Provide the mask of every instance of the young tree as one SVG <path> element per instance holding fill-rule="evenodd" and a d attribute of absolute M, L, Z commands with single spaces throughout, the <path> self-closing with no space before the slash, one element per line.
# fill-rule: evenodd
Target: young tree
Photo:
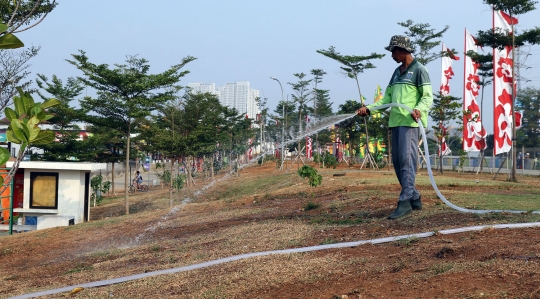
<path fill-rule="evenodd" d="M 461 117 L 462 113 L 462 105 L 461 98 L 456 97 L 448 95 L 446 96 L 440 93 L 434 95 L 433 105 L 429 112 L 429 115 L 435 123 L 436 125 L 432 126 L 435 132 L 435 136 L 440 140 L 446 137 L 447 133 L 447 129 L 453 123 Z M 442 162 L 443 151 L 442 150 L 442 143 L 441 145 L 441 149 L 439 152 L 439 169 L 441 173 L 443 173 Z M 455 141 L 460 139 L 451 139 Z M 462 127 L 458 125 L 460 128 Z"/>
<path fill-rule="evenodd" d="M 130 170 L 129 163 L 131 139 L 131 134 L 134 129 L 135 120 L 143 118 L 151 114 L 157 106 L 173 99 L 175 93 L 179 88 L 176 84 L 190 71 L 180 71 L 184 66 L 196 58 L 189 56 L 183 58 L 181 63 L 173 66 L 164 72 L 157 74 L 149 74 L 150 65 L 146 59 L 133 56 L 128 56 L 125 64 L 117 64 L 113 70 L 106 64 L 97 65 L 90 62 L 84 51 L 80 51 L 80 54 L 72 54 L 73 60 L 67 61 L 83 72 L 83 77 L 78 77 L 83 83 L 97 90 L 97 98 L 85 97 L 81 102 L 81 107 L 95 113 L 95 115 L 88 115 L 86 121 L 95 126 L 112 128 L 122 133 L 125 139 L 126 157 L 125 163 L 126 173 Z M 128 192 L 125 192 L 125 206 L 126 214 L 129 214 L 129 207 Z M 125 181 L 125 191 L 129 186 L 129 179 L 126 174 Z"/>
<path fill-rule="evenodd" d="M 257 115 L 257 120 L 256 120 L 260 130 L 259 137 L 259 142 L 261 149 L 261 151 L 262 155 L 266 154 L 267 147 L 266 149 L 267 140 L 265 138 L 266 125 L 267 121 L 268 113 L 269 108 L 265 105 L 267 105 L 268 98 L 262 98 L 258 97 L 255 99 L 260 109 L 261 113 Z"/>
<path fill-rule="evenodd" d="M 296 113 L 296 107 L 293 102 L 287 101 L 286 102 L 280 101 L 274 110 L 276 114 L 275 120 L 276 118 L 280 124 L 280 128 L 283 123 L 285 133 L 284 140 L 286 141 L 292 139 L 293 136 L 290 134 L 291 124 L 295 122 L 290 120 L 295 118 L 294 117 Z M 279 139 L 276 135 L 276 140 L 280 140 Z M 278 134 L 282 133 L 280 130 Z M 282 115 L 282 113 L 283 112 L 286 114 Z"/>
<path fill-rule="evenodd" d="M 502 49 L 506 48 L 515 49 L 526 44 L 534 45 L 540 43 L 540 28 L 536 27 L 534 29 L 524 30 L 519 34 L 514 28 L 515 23 L 512 23 L 512 33 L 500 28 L 491 29 L 484 31 L 478 31 L 477 38 L 477 45 L 482 46 L 489 46 L 493 48 Z M 535 5 L 538 1 L 528 0 L 483 0 L 483 3 L 491 5 L 494 10 L 500 10 L 508 14 L 511 19 L 531 11 L 535 10 Z M 517 181 L 516 172 L 516 160 L 515 139 L 512 142 L 512 169 L 509 178 L 512 181 Z M 510 114 L 512 117 L 512 136 L 516 136 L 515 122 L 514 115 L 514 111 L 516 100 L 516 92 L 512 92 Z M 515 51 L 512 51 L 512 61 L 515 61 Z M 511 74 L 515 74 L 513 63 Z"/>
<path fill-rule="evenodd" d="M 308 97 L 310 93 L 309 90 L 309 85 L 313 79 L 305 80 L 306 74 L 302 73 L 297 73 L 293 75 L 299 79 L 296 83 L 287 83 L 292 86 L 294 93 L 292 96 L 293 102 L 298 104 L 298 136 L 302 131 L 302 112 L 305 111 L 307 116 L 308 108 L 307 103 L 310 99 Z"/>
<path fill-rule="evenodd" d="M 318 121 L 317 120 L 317 115 L 321 116 L 321 113 L 318 114 L 319 105 L 321 105 L 322 111 L 324 115 L 326 107 L 324 106 L 327 105 L 329 96 L 328 94 L 328 90 L 324 91 L 317 88 L 318 84 L 322 82 L 322 77 L 327 73 L 320 69 L 312 69 L 311 74 L 315 77 L 312 79 L 313 85 L 312 97 L 313 101 L 313 114 L 314 122 Z M 319 134 L 317 131 L 315 138 L 315 147 L 318 152 L 319 149 L 319 140 L 318 136 Z M 326 99 L 326 104 L 324 103 Z"/>
<path fill-rule="evenodd" d="M 88 138 L 80 140 L 80 134 L 81 128 L 75 123 L 81 120 L 87 111 L 70 106 L 70 103 L 75 100 L 81 93 L 84 88 L 83 84 L 78 80 L 74 78 L 68 78 L 65 85 L 56 75 L 53 75 L 51 83 L 46 76 L 39 74 L 36 82 L 41 91 L 37 90 L 40 97 L 45 100 L 49 98 L 41 92 L 45 91 L 58 100 L 60 104 L 48 110 L 54 116 L 48 121 L 52 126 L 56 133 L 57 142 L 42 145 L 37 148 L 43 149 L 43 153 L 37 156 L 38 160 L 53 161 L 67 161 L 75 159 L 78 161 L 93 161 L 95 157 L 96 152 Z"/>
<path fill-rule="evenodd" d="M 354 117 L 342 122 L 338 124 L 340 139 L 344 141 L 348 146 L 349 150 L 352 151 L 353 149 L 353 145 L 355 140 L 359 140 L 361 136 L 361 126 L 360 124 L 364 118 L 359 116 L 354 116 Z M 362 104 L 353 100 L 348 100 L 343 104 L 339 105 L 337 114 L 348 114 L 355 113 L 357 109 L 361 108 Z"/>
<path fill-rule="evenodd" d="M 443 35 L 449 28 L 448 24 L 443 30 L 437 31 L 427 23 L 419 23 L 415 24 L 411 19 L 404 22 L 398 22 L 398 25 L 406 28 L 405 35 L 409 37 L 413 46 L 416 50 L 415 53 L 415 57 L 421 64 L 425 65 L 441 57 L 441 52 L 431 52 L 433 48 L 439 46 L 442 42 L 436 39 L 441 39 Z"/>
<path fill-rule="evenodd" d="M 367 69 L 371 69 L 376 67 L 370 61 L 374 59 L 379 59 L 383 58 L 386 54 L 381 54 L 373 53 L 368 56 L 359 56 L 343 55 L 336 51 L 332 45 L 328 50 L 317 50 L 317 52 L 325 56 L 337 61 L 343 65 L 341 68 L 347 75 L 350 78 L 354 79 L 356 82 L 359 94 L 360 101 L 362 106 L 364 106 L 364 98 L 361 91 L 359 82 L 358 77 L 359 74 L 364 72 Z M 369 135 L 367 129 L 367 121 L 364 117 L 364 123 L 366 130 L 366 143 L 369 143 Z"/>

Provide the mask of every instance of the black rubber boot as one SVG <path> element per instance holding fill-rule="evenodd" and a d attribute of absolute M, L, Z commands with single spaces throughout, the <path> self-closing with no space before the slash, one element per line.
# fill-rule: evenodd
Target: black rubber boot
<path fill-rule="evenodd" d="M 396 209 L 388 218 L 389 219 L 396 219 L 401 217 L 411 212 L 412 210 L 412 208 L 409 200 L 405 200 L 407 201 L 398 201 L 398 205 Z"/>
<path fill-rule="evenodd" d="M 412 210 L 422 210 L 422 207 L 421 196 L 416 200 L 412 200 L 411 199 L 410 204 L 412 208 Z"/>

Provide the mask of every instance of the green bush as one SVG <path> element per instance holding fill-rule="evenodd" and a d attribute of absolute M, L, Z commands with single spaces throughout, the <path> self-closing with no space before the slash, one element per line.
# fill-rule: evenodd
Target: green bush
<path fill-rule="evenodd" d="M 91 188 L 93 192 L 91 195 L 91 201 L 95 200 L 98 205 L 102 202 L 103 198 L 102 194 L 108 192 L 111 186 L 111 182 L 109 181 L 103 182 L 103 177 L 100 173 L 100 175 L 94 176 L 91 180 L 90 182 Z M 98 195 L 99 192 L 99 197 Z"/>
<path fill-rule="evenodd" d="M 303 165 L 298 171 L 299 176 L 303 178 L 308 178 L 308 182 L 311 187 L 315 187 L 321 185 L 322 183 L 322 176 L 317 173 L 317 170 L 312 167 L 308 165 Z"/>
<path fill-rule="evenodd" d="M 335 168 L 338 164 L 337 158 L 333 155 L 328 152 L 326 152 L 321 154 L 317 153 L 314 153 L 313 156 L 314 162 L 321 163 L 323 163 L 325 168 L 331 168 L 329 167 Z"/>
<path fill-rule="evenodd" d="M 186 179 L 186 175 L 179 175 L 175 177 L 173 177 L 172 186 L 172 187 L 179 190 L 183 188 Z M 163 173 L 156 173 L 156 175 L 167 187 L 170 183 L 171 177 L 171 172 L 168 170 L 164 170 Z"/>
<path fill-rule="evenodd" d="M 337 158 L 333 155 L 327 152 L 323 155 L 323 159 L 324 165 L 326 168 L 330 168 L 331 167 L 335 169 L 338 164 Z"/>

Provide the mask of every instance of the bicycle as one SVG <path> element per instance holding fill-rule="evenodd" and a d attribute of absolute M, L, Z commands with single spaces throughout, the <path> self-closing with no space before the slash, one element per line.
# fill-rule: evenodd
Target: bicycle
<path fill-rule="evenodd" d="M 141 192 L 148 192 L 149 187 L 148 186 L 147 184 L 139 184 L 138 187 L 132 182 L 129 187 L 128 192 L 131 193 L 138 191 Z"/>

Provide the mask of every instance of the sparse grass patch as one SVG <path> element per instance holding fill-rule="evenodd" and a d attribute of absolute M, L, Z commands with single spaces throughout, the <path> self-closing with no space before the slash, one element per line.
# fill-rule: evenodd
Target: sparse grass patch
<path fill-rule="evenodd" d="M 441 264 L 436 264 L 431 266 L 428 270 L 432 272 L 436 275 L 442 274 L 449 271 L 453 269 L 454 267 L 453 263 L 439 263 Z"/>
<path fill-rule="evenodd" d="M 332 213 L 338 212 L 343 210 L 345 206 L 342 202 L 332 202 L 329 207 L 329 211 Z"/>
<path fill-rule="evenodd" d="M 227 188 L 221 189 L 221 192 L 215 194 L 213 198 L 210 197 L 211 200 L 223 200 L 227 202 L 233 202 L 238 199 L 242 198 L 246 196 L 251 196 L 262 193 L 265 193 L 269 190 L 274 190 L 280 187 L 293 185 L 294 180 L 291 178 L 292 174 L 279 174 L 279 175 L 256 177 L 244 180 L 238 184 L 231 184 L 227 185 Z"/>
<path fill-rule="evenodd" d="M 338 241 L 330 237 L 328 237 L 324 239 L 320 244 L 320 245 L 333 244 L 338 242 Z"/>
<path fill-rule="evenodd" d="M 415 237 L 412 237 L 408 238 L 404 238 L 400 239 L 395 242 L 396 246 L 400 246 L 408 247 L 420 241 L 420 238 Z"/>
<path fill-rule="evenodd" d="M 320 207 L 320 204 L 318 204 L 310 201 L 303 206 L 303 210 L 306 211 L 317 209 Z"/>
<path fill-rule="evenodd" d="M 82 264 L 78 264 L 76 267 L 65 272 L 64 275 L 67 275 L 79 272 L 92 270 L 95 269 L 91 266 L 89 266 Z"/>
<path fill-rule="evenodd" d="M 0 256 L 7 256 L 13 253 L 14 251 L 10 248 L 6 248 L 1 251 L 0 252 Z"/>
<path fill-rule="evenodd" d="M 11 275 L 4 278 L 5 281 L 17 280 L 22 277 L 18 275 Z"/>

